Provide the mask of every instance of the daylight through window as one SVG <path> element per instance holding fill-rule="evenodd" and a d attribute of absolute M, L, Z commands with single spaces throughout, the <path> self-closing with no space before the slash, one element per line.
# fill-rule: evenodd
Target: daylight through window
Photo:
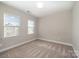
<path fill-rule="evenodd" d="M 16 36 L 20 33 L 19 32 L 20 20 L 18 16 L 9 15 L 5 14 L 4 17 L 4 37 L 9 37 Z"/>
<path fill-rule="evenodd" d="M 32 20 L 28 20 L 28 34 L 33 34 L 34 32 L 34 21 Z"/>

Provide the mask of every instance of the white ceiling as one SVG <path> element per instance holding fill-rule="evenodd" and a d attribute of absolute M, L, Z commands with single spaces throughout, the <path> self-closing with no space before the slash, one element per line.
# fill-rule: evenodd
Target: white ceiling
<path fill-rule="evenodd" d="M 42 17 L 50 14 L 56 11 L 63 10 L 67 9 L 65 10 L 70 9 L 71 9 L 73 4 L 73 2 L 69 1 L 40 1 L 44 3 L 44 7 L 39 9 L 38 7 L 37 9 L 36 3 L 39 1 L 3 1 L 3 3 L 13 6 L 19 9 L 24 11 L 25 13 L 28 9 L 31 13 L 32 12 L 33 15 L 37 17 Z"/>

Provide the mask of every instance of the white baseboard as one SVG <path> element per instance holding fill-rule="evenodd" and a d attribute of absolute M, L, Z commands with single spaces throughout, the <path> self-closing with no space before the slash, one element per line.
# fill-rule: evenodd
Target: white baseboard
<path fill-rule="evenodd" d="M 43 38 L 38 38 L 38 39 L 47 41 L 52 42 L 53 42 L 65 45 L 72 46 L 72 44 L 67 43 L 58 41 L 50 40 Z"/>
<path fill-rule="evenodd" d="M 0 50 L 0 53 L 8 50 L 19 46 L 32 41 L 37 39 L 33 39 L 26 41 L 15 45 L 5 48 Z"/>
<path fill-rule="evenodd" d="M 0 52 L 3 52 L 8 50 L 19 46 L 32 41 L 37 39 L 32 39 L 27 41 L 26 41 L 12 46 L 5 48 L 0 50 Z M 43 38 L 36 38 L 38 39 L 47 41 L 52 42 L 53 42 L 66 45 L 71 46 L 72 46 L 72 44 L 61 42 L 52 40 L 48 40 Z"/>

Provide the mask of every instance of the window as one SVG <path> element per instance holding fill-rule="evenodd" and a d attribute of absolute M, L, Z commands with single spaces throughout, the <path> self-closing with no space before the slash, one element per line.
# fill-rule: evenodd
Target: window
<path fill-rule="evenodd" d="M 9 15 L 5 14 L 4 17 L 4 37 L 9 37 L 16 36 L 20 33 L 19 32 L 20 20 L 18 16 Z"/>
<path fill-rule="evenodd" d="M 34 21 L 32 20 L 28 20 L 28 34 L 33 34 L 34 32 Z"/>

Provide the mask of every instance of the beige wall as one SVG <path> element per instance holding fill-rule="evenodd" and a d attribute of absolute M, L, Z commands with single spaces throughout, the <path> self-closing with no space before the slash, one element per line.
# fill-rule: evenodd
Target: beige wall
<path fill-rule="evenodd" d="M 56 12 L 51 15 L 47 16 L 43 18 L 40 18 L 39 21 L 39 37 L 41 37 L 51 41 L 55 41 L 62 42 L 70 44 L 72 44 L 72 40 L 71 35 L 72 37 L 71 33 L 72 35 L 72 30 L 71 32 L 72 28 L 71 30 L 72 25 L 71 12 L 71 10 L 61 10 L 63 11 Z"/>
<path fill-rule="evenodd" d="M 6 5 L 0 3 L 0 44 L 2 44 L 2 47 L 1 45 L 0 49 L 4 49 L 5 48 L 19 43 L 30 40 L 34 38 L 41 37 L 41 38 L 45 38 L 47 40 L 54 41 L 52 40 L 66 43 L 72 44 L 72 20 L 71 16 L 72 18 L 71 14 L 71 10 L 64 10 L 57 12 L 56 12 L 51 15 L 47 16 L 43 18 L 40 18 L 38 21 L 35 17 L 31 16 L 30 17 L 30 18 L 34 19 L 36 25 L 35 28 L 35 34 L 29 35 L 27 33 L 27 21 L 29 17 L 27 15 L 28 14 L 26 14 L 20 10 L 17 9 Z M 20 16 L 21 20 L 20 32 L 19 36 L 14 37 L 6 38 L 3 37 L 3 21 L 4 23 L 3 19 L 4 21 L 3 16 L 4 13 L 9 13 L 15 15 Z M 75 42 L 74 46 L 76 44 Z"/>
<path fill-rule="evenodd" d="M 76 2 L 74 6 L 73 7 L 73 12 L 72 10 L 73 14 L 73 23 L 72 26 L 73 24 L 72 29 L 72 38 L 74 51 L 75 51 L 78 57 L 79 57 L 79 2 Z"/>
<path fill-rule="evenodd" d="M 36 33 L 37 35 L 36 31 L 37 33 L 36 29 L 36 25 L 35 27 L 35 33 L 30 35 L 27 34 L 27 22 L 29 17 L 27 16 L 28 15 L 23 12 L 15 8 L 5 5 L 1 3 L 0 4 L 0 44 L 2 44 L 2 47 L 1 45 L 0 49 L 5 49 L 3 48 L 9 47 L 13 45 L 15 45 L 22 42 L 34 39 L 35 37 L 36 39 Z M 19 31 L 20 34 L 17 36 L 6 38 L 3 37 L 3 27 L 4 29 L 3 25 L 4 19 L 3 17 L 4 13 L 8 14 L 17 15 L 15 16 L 20 16 L 20 21 L 21 25 Z M 35 25 L 36 23 L 36 18 L 32 16 L 30 16 L 30 19 L 33 19 L 35 21 Z"/>

